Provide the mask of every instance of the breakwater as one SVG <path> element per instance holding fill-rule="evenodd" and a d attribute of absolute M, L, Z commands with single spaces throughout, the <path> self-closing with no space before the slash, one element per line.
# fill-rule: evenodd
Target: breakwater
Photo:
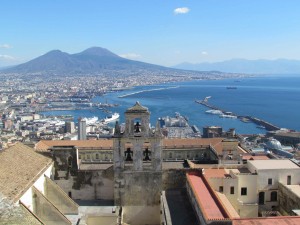
<path fill-rule="evenodd" d="M 271 123 L 255 117 L 249 116 L 238 115 L 234 113 L 232 113 L 229 115 L 235 116 L 241 120 L 245 122 L 246 121 L 250 121 L 260 126 L 269 131 L 273 131 L 280 130 L 280 127 L 277 126 Z M 195 100 L 195 102 L 213 110 L 218 110 L 225 114 L 228 113 L 227 111 L 218 107 L 212 105 L 208 103 L 207 98 L 204 100 Z"/>
<path fill-rule="evenodd" d="M 146 90 L 143 90 L 127 94 L 119 96 L 117 97 L 119 98 L 123 98 L 133 95 L 140 93 L 146 92 L 157 91 L 176 88 L 180 87 L 178 86 L 173 86 L 175 87 L 170 87 L 158 88 Z"/>

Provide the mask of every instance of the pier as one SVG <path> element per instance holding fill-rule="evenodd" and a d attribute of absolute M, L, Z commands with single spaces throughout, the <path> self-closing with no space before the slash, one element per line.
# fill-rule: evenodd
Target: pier
<path fill-rule="evenodd" d="M 280 130 L 280 127 L 277 126 L 272 124 L 272 123 L 250 116 L 236 115 L 238 114 L 231 113 L 231 115 L 236 116 L 241 120 L 243 121 L 246 120 L 250 121 L 258 125 L 259 126 L 263 126 L 268 131 L 273 131 Z M 195 100 L 195 102 L 202 105 L 206 107 L 214 110 L 218 110 L 225 114 L 228 112 L 218 107 L 212 105 L 208 103 L 208 98 L 203 99 L 205 100 Z"/>

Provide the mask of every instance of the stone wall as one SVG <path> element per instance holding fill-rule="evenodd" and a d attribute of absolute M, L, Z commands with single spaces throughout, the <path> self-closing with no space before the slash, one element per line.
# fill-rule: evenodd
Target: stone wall
<path fill-rule="evenodd" d="M 55 180 L 56 184 L 73 199 L 90 200 L 102 199 L 107 200 L 114 200 L 113 191 L 113 179 L 111 176 L 110 171 L 101 170 L 99 171 L 79 171 L 76 176 L 69 176 L 68 179 L 63 179 Z"/>
<path fill-rule="evenodd" d="M 296 209 L 300 209 L 300 199 L 298 195 L 297 195 L 289 189 L 289 185 L 284 185 L 280 183 L 279 182 L 278 189 L 278 196 L 279 210 L 281 214 L 286 215 L 286 214 L 290 215 L 294 215 L 293 211 L 291 210 Z"/>
<path fill-rule="evenodd" d="M 169 170 L 165 170 L 163 171 L 162 180 L 163 181 L 162 186 L 162 190 L 164 190 L 176 188 L 185 188 L 186 182 L 186 172 L 191 170 L 187 169 L 171 169 Z"/>

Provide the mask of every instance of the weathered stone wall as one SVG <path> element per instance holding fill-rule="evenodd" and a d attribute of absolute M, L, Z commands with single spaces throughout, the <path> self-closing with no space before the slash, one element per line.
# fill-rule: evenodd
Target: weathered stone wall
<path fill-rule="evenodd" d="M 283 215 L 290 214 L 288 215 L 293 215 L 295 214 L 291 211 L 294 209 L 299 209 L 300 207 L 300 198 L 288 188 L 289 187 L 284 185 L 280 183 L 279 182 L 278 189 L 278 200 L 279 210 Z"/>
<path fill-rule="evenodd" d="M 170 169 L 168 170 L 164 170 L 163 173 L 163 177 L 162 190 L 164 190 L 176 188 L 185 188 L 186 186 L 186 173 L 189 171 L 193 171 L 193 169 Z"/>
<path fill-rule="evenodd" d="M 114 185 L 111 168 L 107 170 L 95 171 L 79 171 L 76 176 L 69 176 L 68 179 L 63 179 L 55 180 L 55 183 L 61 188 L 70 196 L 74 199 L 89 200 L 103 199 L 108 200 L 113 200 L 114 198 L 113 189 Z"/>
<path fill-rule="evenodd" d="M 137 172 L 127 171 L 120 174 L 117 180 L 116 178 L 115 189 L 115 201 L 117 205 L 126 206 L 152 206 L 160 204 L 160 194 L 162 186 L 162 172 L 153 172 L 143 171 Z"/>

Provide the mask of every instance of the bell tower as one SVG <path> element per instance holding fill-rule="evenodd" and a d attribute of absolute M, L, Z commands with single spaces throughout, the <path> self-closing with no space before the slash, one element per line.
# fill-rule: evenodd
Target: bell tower
<path fill-rule="evenodd" d="M 162 188 L 162 136 L 158 122 L 155 128 L 150 128 L 150 113 L 147 108 L 142 106 L 138 101 L 134 106 L 126 110 L 125 115 L 125 128 L 122 134 L 119 124 L 116 123 L 114 138 L 114 193 L 115 205 L 123 207 L 124 222 L 131 224 L 159 224 L 160 193 Z M 146 219 L 147 215 L 150 218 Z"/>

